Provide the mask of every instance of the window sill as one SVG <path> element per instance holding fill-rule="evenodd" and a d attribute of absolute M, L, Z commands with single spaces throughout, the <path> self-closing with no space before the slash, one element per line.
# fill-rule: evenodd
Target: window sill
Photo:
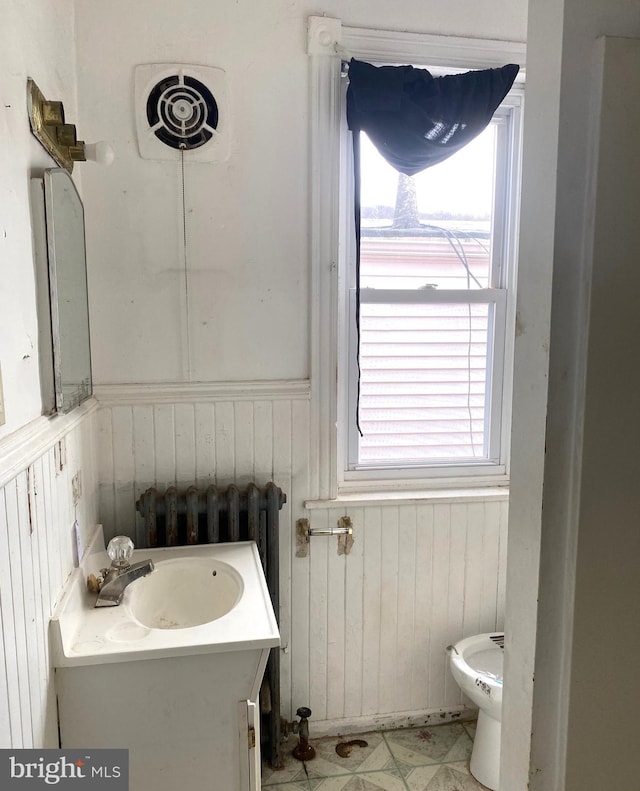
<path fill-rule="evenodd" d="M 337 498 L 330 500 L 311 500 L 305 501 L 305 509 L 313 510 L 348 507 L 388 506 L 401 505 L 417 505 L 431 503 L 463 503 L 491 501 L 503 501 L 508 500 L 509 494 L 508 484 L 502 485 L 459 488 L 442 488 L 394 491 L 388 490 L 381 490 L 373 492 L 352 492 L 339 494 Z"/>

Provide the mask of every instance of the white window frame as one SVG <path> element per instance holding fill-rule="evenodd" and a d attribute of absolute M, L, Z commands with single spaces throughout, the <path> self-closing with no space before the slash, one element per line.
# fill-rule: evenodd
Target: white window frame
<path fill-rule="evenodd" d="M 507 336 L 507 326 L 512 327 L 515 307 L 515 248 L 511 243 L 517 223 L 517 171 L 509 166 L 519 155 L 521 89 L 517 88 L 503 103 L 494 116 L 498 139 L 493 235 L 501 244 L 493 244 L 489 289 L 466 291 L 423 290 L 404 294 L 398 291 L 372 293 L 365 289 L 361 290 L 361 302 L 374 301 L 384 302 L 459 303 L 481 302 L 493 306 L 488 328 L 490 333 L 486 408 L 490 433 L 488 437 L 487 458 L 467 463 L 457 461 L 389 466 L 360 465 L 356 462 L 358 438 L 355 420 L 357 387 L 354 276 L 355 240 L 350 220 L 341 225 L 339 265 L 340 299 L 339 322 L 345 317 L 338 341 L 338 401 L 340 418 L 338 422 L 338 486 L 342 490 L 388 481 L 396 485 L 397 481 L 434 483 L 440 486 L 444 478 L 455 484 L 458 479 L 464 479 L 465 486 L 481 478 L 484 485 L 488 480 L 506 482 L 509 445 L 510 399 L 508 385 L 512 377 L 512 347 Z M 353 168 L 351 138 L 343 118 L 341 129 L 341 214 L 350 219 L 353 191 Z"/>
<path fill-rule="evenodd" d="M 341 134 L 344 84 L 341 74 L 341 61 L 351 57 L 376 62 L 426 64 L 433 67 L 468 69 L 497 67 L 512 62 L 524 65 L 526 47 L 523 43 L 478 39 L 468 39 L 343 27 L 340 20 L 326 17 L 309 17 L 308 52 L 310 57 L 311 209 L 311 443 L 311 498 L 317 500 L 331 500 L 342 494 L 389 490 L 503 484 L 508 482 L 507 463 L 492 468 L 492 475 L 479 470 L 468 475 L 453 474 L 445 468 L 431 468 L 427 476 L 423 467 L 409 472 L 405 467 L 392 476 L 388 469 L 375 474 L 369 469 L 365 475 L 346 473 L 346 447 L 341 426 L 346 426 L 346 384 L 340 370 L 345 341 L 348 294 L 344 268 L 340 266 L 340 239 L 349 238 L 342 224 L 351 221 L 351 214 L 341 210 L 340 194 L 348 189 L 340 158 L 345 156 L 345 135 Z M 508 330 L 515 324 L 515 304 L 507 298 L 506 314 L 505 360 L 512 360 L 512 334 Z M 518 211 L 517 173 L 509 173 L 514 230 Z M 503 418 L 508 426 L 511 393 L 509 388 L 502 394 L 506 412 Z M 516 232 L 506 240 L 509 255 L 515 257 L 517 245 Z M 519 113 L 514 126 L 518 141 L 522 132 Z M 505 437 L 502 452 L 505 460 L 508 445 Z M 523 97 L 517 96 L 514 101 L 521 106 Z M 523 68 L 517 82 L 523 83 Z M 514 283 L 508 283 L 510 293 Z"/>

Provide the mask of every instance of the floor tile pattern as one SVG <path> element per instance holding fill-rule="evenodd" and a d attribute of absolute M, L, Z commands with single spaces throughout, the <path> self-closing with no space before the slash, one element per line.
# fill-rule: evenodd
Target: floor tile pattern
<path fill-rule="evenodd" d="M 296 737 L 290 737 L 284 746 L 285 768 L 275 771 L 264 765 L 262 776 L 262 791 L 485 791 L 485 787 L 476 781 L 469 772 L 469 763 L 476 724 L 456 722 L 442 725 L 386 731 L 378 731 L 343 737 L 330 737 L 310 740 L 316 751 L 316 758 L 303 764 L 292 757 L 291 752 L 296 743 Z M 336 753 L 337 744 L 355 739 L 367 742 L 367 746 L 353 745 L 345 758 Z"/>

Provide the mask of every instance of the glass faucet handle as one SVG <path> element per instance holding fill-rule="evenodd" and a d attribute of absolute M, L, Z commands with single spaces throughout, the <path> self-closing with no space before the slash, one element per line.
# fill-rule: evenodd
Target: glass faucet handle
<path fill-rule="evenodd" d="M 116 536 L 110 540 L 107 548 L 107 552 L 112 562 L 112 566 L 120 567 L 129 565 L 131 556 L 134 549 L 134 545 L 130 538 L 126 536 Z"/>

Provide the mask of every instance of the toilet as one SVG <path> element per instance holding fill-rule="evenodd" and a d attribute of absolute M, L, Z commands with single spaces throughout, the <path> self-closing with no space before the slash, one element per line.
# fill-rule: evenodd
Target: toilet
<path fill-rule="evenodd" d="M 467 638 L 448 648 L 452 675 L 465 695 L 479 708 L 476 734 L 470 764 L 471 773 L 478 781 L 493 791 L 497 791 L 499 778 L 503 676 L 504 633 L 486 633 Z"/>

